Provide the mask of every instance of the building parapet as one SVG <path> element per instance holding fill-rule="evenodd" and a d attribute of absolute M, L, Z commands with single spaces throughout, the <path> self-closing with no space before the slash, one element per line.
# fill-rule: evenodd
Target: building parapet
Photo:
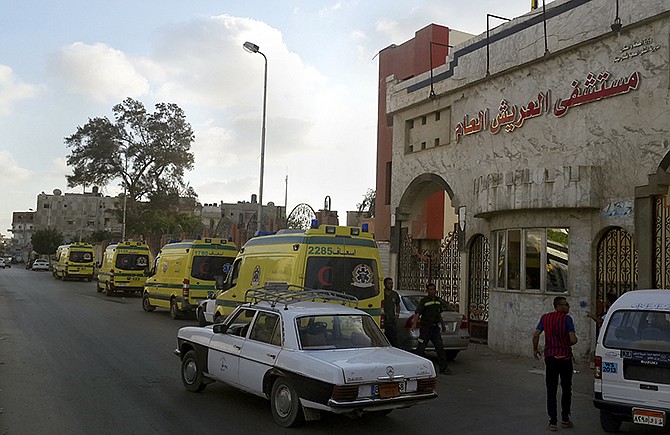
<path fill-rule="evenodd" d="M 528 168 L 502 173 L 493 173 L 476 178 L 473 183 L 474 195 L 474 216 L 479 217 L 486 217 L 496 213 L 508 211 L 530 209 L 585 208 L 600 209 L 603 202 L 601 184 L 601 166 L 565 166 L 558 168 Z"/>

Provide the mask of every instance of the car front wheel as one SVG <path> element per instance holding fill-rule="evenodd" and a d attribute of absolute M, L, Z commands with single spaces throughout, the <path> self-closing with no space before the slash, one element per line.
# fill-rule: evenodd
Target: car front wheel
<path fill-rule="evenodd" d="M 198 307 L 196 311 L 197 321 L 198 319 L 198 325 L 201 327 L 203 327 L 207 325 L 207 322 L 204 315 L 203 309 L 202 307 Z"/>
<path fill-rule="evenodd" d="M 207 385 L 203 382 L 203 373 L 197 358 L 196 352 L 192 350 L 187 352 L 182 360 L 181 369 L 181 375 L 183 383 L 186 389 L 191 392 L 202 392 Z"/>
<path fill-rule="evenodd" d="M 294 387 L 285 379 L 280 378 L 273 384 L 271 396 L 271 405 L 273 417 L 276 423 L 282 427 L 290 427 L 298 425 L 304 422 L 304 416 L 298 395 Z"/>
<path fill-rule="evenodd" d="M 149 298 L 148 293 L 144 293 L 142 299 L 142 304 L 143 310 L 147 312 L 151 312 L 155 310 L 155 308 L 150 302 Z"/>

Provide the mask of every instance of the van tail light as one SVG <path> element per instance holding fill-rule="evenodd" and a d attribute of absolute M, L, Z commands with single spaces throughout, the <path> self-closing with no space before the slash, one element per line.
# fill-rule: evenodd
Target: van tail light
<path fill-rule="evenodd" d="M 602 379 L 602 357 L 600 356 L 595 356 L 595 366 L 594 375 L 595 379 Z"/>
<path fill-rule="evenodd" d="M 413 313 L 408 319 L 405 324 L 405 328 L 412 329 L 416 329 L 420 328 L 420 324 L 417 313 Z"/>
<path fill-rule="evenodd" d="M 184 279 L 183 284 L 182 291 L 182 295 L 184 299 L 185 300 L 189 299 L 190 287 L 190 282 L 188 279 Z"/>
<path fill-rule="evenodd" d="M 466 331 L 469 327 L 467 318 L 464 314 L 462 320 L 460 324 L 460 329 L 466 329 Z"/>

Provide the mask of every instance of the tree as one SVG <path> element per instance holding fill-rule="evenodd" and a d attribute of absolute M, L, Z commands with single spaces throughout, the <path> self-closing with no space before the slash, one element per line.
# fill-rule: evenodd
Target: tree
<path fill-rule="evenodd" d="M 39 254 L 54 254 L 56 250 L 63 242 L 63 234 L 53 229 L 46 229 L 42 230 L 36 230 L 32 235 L 31 243 L 32 243 L 33 250 Z"/>
<path fill-rule="evenodd" d="M 106 117 L 97 117 L 89 120 L 85 125 L 77 127 L 77 132 L 65 138 L 65 143 L 71 150 L 71 154 L 67 156 L 67 164 L 73 169 L 73 174 L 66 177 L 70 188 L 79 185 L 106 185 L 115 180 L 120 180 L 120 186 L 126 190 L 128 200 L 136 202 L 153 194 L 175 193 L 179 194 L 193 190 L 183 179 L 185 170 L 191 170 L 195 159 L 189 148 L 194 139 L 194 134 L 190 124 L 186 122 L 184 111 L 175 104 L 156 103 L 154 113 L 148 113 L 142 103 L 131 98 L 127 99 L 113 107 L 114 123 Z"/>
<path fill-rule="evenodd" d="M 372 189 L 368 189 L 366 193 L 362 202 L 357 205 L 358 215 L 364 214 L 367 217 L 374 217 L 375 213 L 376 191 Z"/>

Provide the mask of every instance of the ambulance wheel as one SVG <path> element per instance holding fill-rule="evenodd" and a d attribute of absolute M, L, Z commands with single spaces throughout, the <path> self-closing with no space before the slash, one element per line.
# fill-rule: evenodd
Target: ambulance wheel
<path fill-rule="evenodd" d="M 151 312 L 155 310 L 155 308 L 150 302 L 149 298 L 148 293 L 144 293 L 142 299 L 142 304 L 143 310 L 147 312 Z"/>
<path fill-rule="evenodd" d="M 290 427 L 298 425 L 304 422 L 304 415 L 298 394 L 293 386 L 288 381 L 283 378 L 278 378 L 273 385 L 271 395 L 271 405 L 273 418 L 278 425 L 282 427 Z"/>
<path fill-rule="evenodd" d="M 618 432 L 621 426 L 622 422 L 621 418 L 606 411 L 600 409 L 600 421 L 602 429 L 606 432 L 614 433 Z"/>
<path fill-rule="evenodd" d="M 216 314 L 214 320 L 214 324 L 224 323 L 225 317 L 224 316 L 220 314 Z"/>
<path fill-rule="evenodd" d="M 109 282 L 108 281 L 105 285 L 105 293 L 108 297 L 113 295 L 114 291 L 109 284 Z"/>
<path fill-rule="evenodd" d="M 177 302 L 175 298 L 172 298 L 170 302 L 170 316 L 175 320 L 179 319 L 181 316 L 180 310 L 178 309 Z"/>
<path fill-rule="evenodd" d="M 99 280 L 96 284 L 96 288 L 98 293 L 101 293 L 103 289 L 102 288 L 101 286 L 100 288 L 100 284 Z"/>
<path fill-rule="evenodd" d="M 204 382 L 203 372 L 201 368 L 195 351 L 190 349 L 183 357 L 181 367 L 181 377 L 186 390 L 193 392 L 202 392 L 206 386 Z"/>
<path fill-rule="evenodd" d="M 196 311 L 196 314 L 198 322 L 198 326 L 203 327 L 207 325 L 207 321 L 206 321 L 202 307 L 198 307 Z"/>

